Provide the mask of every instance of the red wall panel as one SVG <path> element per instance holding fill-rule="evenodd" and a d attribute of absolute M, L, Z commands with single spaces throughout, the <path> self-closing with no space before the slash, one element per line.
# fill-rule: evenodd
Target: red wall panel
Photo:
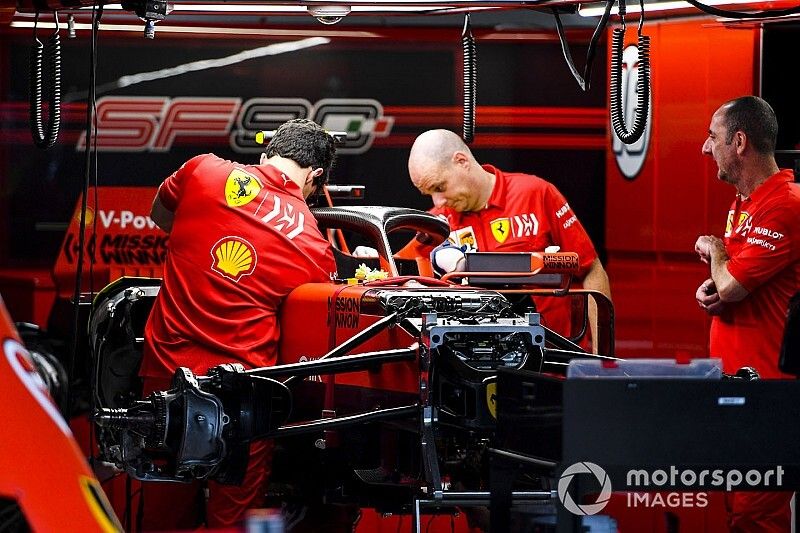
<path fill-rule="evenodd" d="M 703 157 L 700 150 L 708 127 L 709 116 L 706 112 L 708 64 L 713 61 L 705 52 L 708 31 L 687 31 L 686 23 L 665 23 L 658 25 L 653 57 L 654 146 L 657 150 L 653 163 L 656 200 L 654 215 L 654 232 L 655 250 L 661 252 L 691 252 L 698 230 L 698 221 L 702 220 L 706 207 L 704 191 L 706 175 L 703 171 Z"/>
<path fill-rule="evenodd" d="M 696 288 L 707 276 L 707 267 L 698 261 L 692 249 L 698 234 L 722 234 L 727 208 L 733 198 L 734 190 L 716 179 L 716 164 L 701 153 L 712 112 L 727 99 L 756 92 L 759 32 L 757 28 L 727 29 L 707 18 L 685 21 L 663 21 L 646 24 L 644 33 L 651 36 L 652 115 L 649 145 L 642 170 L 631 180 L 620 173 L 613 149 L 607 152 L 607 201 L 606 224 L 608 267 L 616 313 L 616 354 L 627 357 L 691 355 L 706 356 L 708 320 L 693 301 Z M 628 30 L 628 42 L 633 43 L 636 31 Z"/>

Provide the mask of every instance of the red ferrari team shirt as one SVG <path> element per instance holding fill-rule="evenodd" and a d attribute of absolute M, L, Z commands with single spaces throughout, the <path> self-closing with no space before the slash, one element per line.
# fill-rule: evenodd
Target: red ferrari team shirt
<path fill-rule="evenodd" d="M 467 246 L 467 251 L 480 251 L 519 252 L 542 251 L 548 246 L 559 245 L 562 252 L 578 252 L 581 268 L 578 277 L 583 278 L 598 255 L 587 233 L 564 197 L 554 185 L 536 176 L 519 173 L 505 173 L 490 165 L 483 165 L 483 169 L 496 175 L 495 185 L 486 208 L 477 212 L 458 212 L 448 208 L 433 208 L 429 212 L 447 217 L 451 229 L 450 240 L 458 246 Z M 571 327 L 571 302 L 569 298 L 542 297 L 534 299 L 544 324 L 563 335 L 570 336 L 578 331 Z"/>
<path fill-rule="evenodd" d="M 158 192 L 161 202 L 175 214 L 164 271 L 163 283 L 146 326 L 142 376 L 169 377 L 182 365 L 203 376 L 208 368 L 227 362 L 240 362 L 248 368 L 274 365 L 279 332 L 276 311 L 289 291 L 304 283 L 327 281 L 335 270 L 335 263 L 328 243 L 318 229 L 297 185 L 273 166 L 247 166 L 224 160 L 212 154 L 204 154 L 190 160 L 164 181 Z"/>
<path fill-rule="evenodd" d="M 723 313 L 712 320 L 710 339 L 710 356 L 722 358 L 726 372 L 733 373 L 743 366 L 754 366 L 763 378 L 791 378 L 778 370 L 778 362 L 789 299 L 800 287 L 800 186 L 793 183 L 792 170 L 782 170 L 763 183 L 748 197 L 737 196 L 729 211 L 724 239 L 725 248 L 730 258 L 727 268 L 730 273 L 750 294 L 739 302 L 726 304 Z"/>

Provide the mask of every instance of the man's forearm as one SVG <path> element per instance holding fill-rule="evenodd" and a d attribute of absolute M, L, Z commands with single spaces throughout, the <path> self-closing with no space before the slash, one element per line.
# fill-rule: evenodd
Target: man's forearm
<path fill-rule="evenodd" d="M 161 201 L 157 193 L 153 201 L 150 217 L 152 221 L 167 233 L 171 232 L 174 219 L 174 213 L 166 208 Z"/>
<path fill-rule="evenodd" d="M 604 269 L 600 260 L 596 258 L 582 282 L 584 289 L 594 290 L 599 292 L 611 300 L 610 286 L 607 274 Z M 597 305 L 594 298 L 589 298 L 589 307 L 588 312 L 589 324 L 592 335 L 592 340 L 593 344 L 592 349 L 593 353 L 599 353 L 599 342 L 599 325 L 597 319 Z"/>
<path fill-rule="evenodd" d="M 610 301 L 611 297 L 609 279 L 598 257 L 596 258 L 592 264 L 589 271 L 583 279 L 582 284 L 585 289 L 595 290 L 605 295 Z"/>
<path fill-rule="evenodd" d="M 728 269 L 729 256 L 721 242 L 714 245 L 711 250 L 710 259 L 710 267 L 711 275 L 720 297 L 723 302 L 736 302 L 741 300 L 747 296 L 748 292 L 730 273 Z"/>

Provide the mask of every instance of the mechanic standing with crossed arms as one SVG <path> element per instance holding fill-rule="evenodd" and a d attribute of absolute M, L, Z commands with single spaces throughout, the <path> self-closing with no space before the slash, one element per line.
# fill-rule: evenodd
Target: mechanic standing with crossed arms
<path fill-rule="evenodd" d="M 717 178 L 737 188 L 737 194 L 729 211 L 724 239 L 705 234 L 697 239 L 695 249 L 701 260 L 710 265 L 710 277 L 700 285 L 696 293 L 697 302 L 712 318 L 710 337 L 710 357 L 721 357 L 726 372 L 734 373 L 742 366 L 753 366 L 763 378 L 793 378 L 779 371 L 778 362 L 789 298 L 800 289 L 800 191 L 791 169 L 780 170 L 774 157 L 778 126 L 774 111 L 766 101 L 754 96 L 745 96 L 725 103 L 713 114 L 702 152 L 712 157 L 718 166 Z M 789 532 L 791 527 L 790 492 L 736 492 L 725 495 L 729 524 L 732 532 Z"/>
<path fill-rule="evenodd" d="M 218 364 L 236 362 L 250 368 L 275 365 L 279 335 L 277 317 L 278 307 L 291 290 L 304 283 L 328 281 L 336 269 L 332 253 L 304 199 L 326 183 L 335 158 L 334 139 L 316 123 L 301 118 L 283 124 L 274 135 L 258 165 L 244 165 L 207 154 L 192 158 L 161 184 L 153 203 L 151 218 L 170 235 L 162 285 L 145 329 L 145 343 L 141 374 L 144 379 L 144 393 L 168 389 L 175 368 L 186 367 L 199 376 Z M 241 521 L 247 509 L 263 507 L 272 449 L 270 441 L 251 442 L 248 469 L 241 487 L 209 482 L 204 521 L 209 528 L 229 527 Z M 144 508 L 142 530 L 171 530 L 197 527 L 202 522 L 203 492 L 198 483 L 183 485 L 145 483 L 142 490 Z"/>

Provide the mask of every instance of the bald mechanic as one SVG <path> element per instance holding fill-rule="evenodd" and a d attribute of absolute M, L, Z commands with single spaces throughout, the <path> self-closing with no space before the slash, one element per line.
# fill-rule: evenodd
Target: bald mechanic
<path fill-rule="evenodd" d="M 608 278 L 588 235 L 563 196 L 554 185 L 534 175 L 504 172 L 490 165 L 480 165 L 459 136 L 449 130 L 438 129 L 427 131 L 418 136 L 412 147 L 408 162 L 411 181 L 422 194 L 431 196 L 434 206 L 429 212 L 447 217 L 451 230 L 450 241 L 468 251 L 539 252 L 550 246 L 559 246 L 561 252 L 578 252 L 581 267 L 578 277 L 584 288 L 598 291 L 610 299 L 610 290 Z M 535 302 L 544 324 L 562 335 L 570 336 L 571 304 L 570 298 L 536 297 Z M 595 302 L 590 298 L 589 316 L 592 337 L 597 340 L 597 312 Z M 425 255 L 431 250 L 418 247 L 416 254 Z"/>
<path fill-rule="evenodd" d="M 334 139 L 316 123 L 298 118 L 280 126 L 257 165 L 244 165 L 207 154 L 192 158 L 162 183 L 153 203 L 151 218 L 170 235 L 163 283 L 146 326 L 142 373 L 146 391 L 167 389 L 176 367 L 187 367 L 198 375 L 205 375 L 210 367 L 235 361 L 249 368 L 275 365 L 279 334 L 277 316 L 279 306 L 291 290 L 304 283 L 328 281 L 336 269 L 330 247 L 304 200 L 326 182 L 335 157 Z M 231 527 L 242 519 L 247 509 L 263 506 L 272 448 L 271 442 L 252 442 L 248 469 L 242 486 L 230 486 L 209 482 L 204 521 L 209 528 Z M 144 483 L 144 529 L 170 530 L 197 527 L 202 517 L 203 492 L 196 486 Z"/>
<path fill-rule="evenodd" d="M 776 114 L 768 103 L 757 96 L 745 96 L 725 103 L 713 113 L 702 153 L 713 158 L 718 167 L 717 178 L 733 186 L 737 193 L 728 212 L 726 228 L 722 239 L 712 235 L 699 236 L 694 247 L 701 260 L 710 265 L 710 277 L 700 285 L 696 293 L 697 302 L 712 318 L 710 334 L 710 356 L 721 358 L 726 372 L 734 373 L 742 366 L 754 366 L 762 378 L 794 378 L 779 371 L 778 363 L 789 300 L 800 288 L 800 187 L 790 169 L 779 169 L 774 156 L 778 129 Z M 729 523 L 733 532 L 769 532 L 790 531 L 791 523 L 790 501 L 792 492 L 734 492 L 726 495 Z"/>

